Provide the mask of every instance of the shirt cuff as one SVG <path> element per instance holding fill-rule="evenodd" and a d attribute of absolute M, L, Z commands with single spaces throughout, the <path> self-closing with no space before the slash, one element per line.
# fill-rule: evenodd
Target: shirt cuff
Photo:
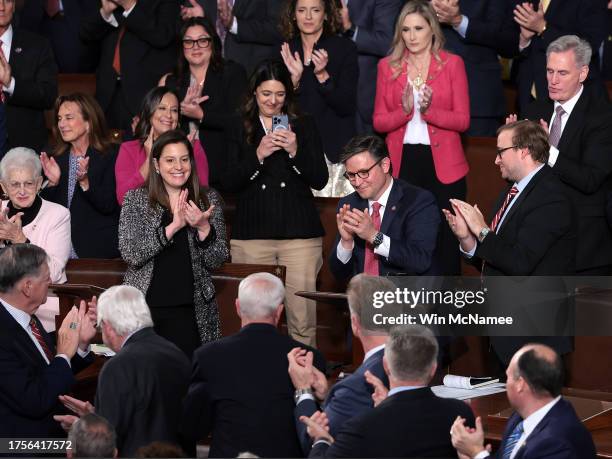
<path fill-rule="evenodd" d="M 90 352 L 91 351 L 91 347 L 89 344 L 84 352 L 78 346 L 77 349 L 77 353 L 81 358 L 85 358 Z"/>
<path fill-rule="evenodd" d="M 359 29 L 359 28 L 357 25 L 355 28 L 355 31 L 352 38 L 352 41 L 356 42 L 357 37 Z"/>
<path fill-rule="evenodd" d="M 318 444 L 323 443 L 329 446 L 331 446 L 331 443 L 328 441 L 324 439 L 320 439 L 315 442 L 314 442 L 312 446 L 314 447 L 315 446 Z"/>
<path fill-rule="evenodd" d="M 465 38 L 466 36 L 467 30 L 469 23 L 469 19 L 464 15 L 462 15 L 462 17 L 461 21 L 457 26 L 453 26 L 454 30 L 461 35 L 461 37 Z"/>
<path fill-rule="evenodd" d="M 390 239 L 387 235 L 383 235 L 383 241 L 379 246 L 374 249 L 374 253 L 378 255 L 387 259 L 388 259 L 390 251 Z"/>
<path fill-rule="evenodd" d="M 525 49 L 530 46 L 531 42 L 531 40 L 529 40 L 526 44 L 525 46 L 521 46 L 519 43 L 519 51 L 523 51 Z"/>
<path fill-rule="evenodd" d="M 15 88 L 15 80 L 12 76 L 9 85 L 6 87 L 2 90 L 11 96 L 12 96 Z"/>
<path fill-rule="evenodd" d="M 235 35 L 238 33 L 238 25 L 236 17 L 234 17 L 232 23 L 231 28 L 230 26 L 229 32 Z"/>
<path fill-rule="evenodd" d="M 461 247 L 461 245 L 459 245 L 459 249 L 462 254 L 468 258 L 472 258 L 474 256 L 478 243 L 475 243 L 473 248 L 469 251 L 468 252 L 464 251 Z"/>
<path fill-rule="evenodd" d="M 71 364 L 70 360 L 67 355 L 63 354 L 57 354 L 56 357 L 59 357 L 65 359 L 69 367 L 71 368 Z"/>
<path fill-rule="evenodd" d="M 311 400 L 316 401 L 313 395 L 314 394 L 305 393 L 300 396 L 297 401 L 296 404 L 297 405 L 303 401 L 309 399 L 307 400 Z"/>
<path fill-rule="evenodd" d="M 352 250 L 354 246 L 354 240 L 351 249 L 346 249 L 342 246 L 342 242 L 341 240 L 338 244 L 337 248 L 336 253 L 338 260 L 342 262 L 343 264 L 347 264 L 350 260 L 352 256 Z"/>
<path fill-rule="evenodd" d="M 132 11 L 135 7 L 137 3 L 137 1 L 129 10 L 125 10 L 122 14 L 126 19 Z"/>
<path fill-rule="evenodd" d="M 550 146 L 548 164 L 550 167 L 554 167 L 559 155 L 559 151 L 556 147 L 552 146 Z"/>
<path fill-rule="evenodd" d="M 108 23 L 110 25 L 114 27 L 119 27 L 118 21 L 116 19 L 112 13 L 109 18 L 107 18 L 103 15 L 101 11 L 100 10 L 100 14 L 104 21 Z"/>
<path fill-rule="evenodd" d="M 484 450 L 480 452 L 472 459 L 482 459 L 490 456 L 489 452 L 486 450 Z"/>

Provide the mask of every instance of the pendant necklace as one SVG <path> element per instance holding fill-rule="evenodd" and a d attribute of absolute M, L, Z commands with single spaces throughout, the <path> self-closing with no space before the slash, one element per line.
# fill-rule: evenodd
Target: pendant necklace
<path fill-rule="evenodd" d="M 418 68 L 420 67 L 416 64 L 416 58 L 412 63 L 416 69 L 417 71 L 417 75 L 414 79 L 412 83 L 412 85 L 416 88 L 417 92 L 419 91 L 421 87 L 425 84 L 425 81 L 422 76 L 422 68 Z M 410 63 L 409 59 L 408 62 Z"/>

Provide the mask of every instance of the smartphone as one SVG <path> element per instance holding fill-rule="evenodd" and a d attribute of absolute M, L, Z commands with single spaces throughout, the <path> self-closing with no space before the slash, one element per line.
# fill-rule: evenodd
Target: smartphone
<path fill-rule="evenodd" d="M 289 130 L 289 123 L 288 116 L 285 114 L 282 114 L 278 115 L 274 115 L 272 119 L 272 132 L 274 132 L 281 129 Z"/>

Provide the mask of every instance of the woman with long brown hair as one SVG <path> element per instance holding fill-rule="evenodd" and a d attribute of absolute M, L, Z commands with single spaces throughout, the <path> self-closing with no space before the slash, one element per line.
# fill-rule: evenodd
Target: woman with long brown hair
<path fill-rule="evenodd" d="M 90 96 L 80 92 L 58 97 L 54 109 L 55 122 L 52 128 L 53 143 L 49 153 L 41 152 L 41 162 L 47 181 L 41 195 L 46 200 L 60 204 L 69 209 L 71 215 L 72 241 L 71 258 L 119 258 L 117 235 L 119 208 L 114 195 L 115 185 L 115 177 L 114 170 L 117 153 L 116 146 L 112 144 L 103 113 L 96 100 Z"/>

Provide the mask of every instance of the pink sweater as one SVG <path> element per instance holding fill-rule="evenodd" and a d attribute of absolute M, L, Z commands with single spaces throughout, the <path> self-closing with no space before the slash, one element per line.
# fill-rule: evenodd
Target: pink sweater
<path fill-rule="evenodd" d="M 139 170 L 146 159 L 146 153 L 139 140 L 133 140 L 121 143 L 115 166 L 116 184 L 116 193 L 119 204 L 122 205 L 125 194 L 130 190 L 140 187 L 144 185 L 144 180 Z M 197 172 L 201 185 L 208 186 L 208 164 L 206 156 L 200 141 L 196 140 L 194 144 L 194 152 Z"/>

